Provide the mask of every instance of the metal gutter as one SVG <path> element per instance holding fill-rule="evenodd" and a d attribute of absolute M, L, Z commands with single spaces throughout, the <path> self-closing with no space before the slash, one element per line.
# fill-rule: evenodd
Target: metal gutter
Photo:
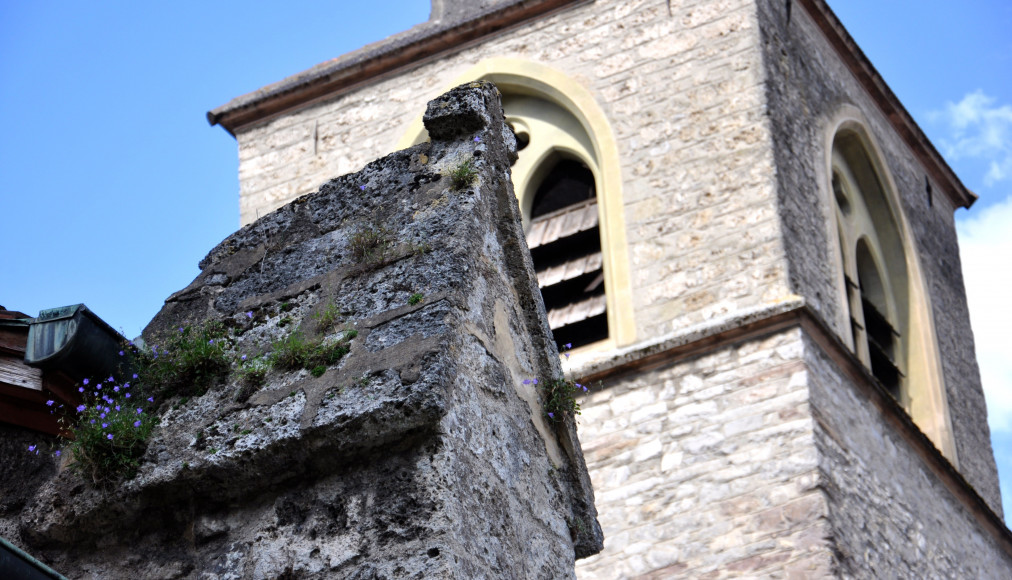
<path fill-rule="evenodd" d="M 66 577 L 57 572 L 0 536 L 0 578 L 23 580 L 68 580 Z"/>

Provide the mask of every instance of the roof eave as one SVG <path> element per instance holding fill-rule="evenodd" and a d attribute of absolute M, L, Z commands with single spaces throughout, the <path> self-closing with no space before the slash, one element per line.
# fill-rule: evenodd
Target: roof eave
<path fill-rule="evenodd" d="M 289 77 L 279 82 L 239 97 L 222 106 L 207 112 L 208 122 L 212 125 L 220 125 L 233 136 L 244 127 L 269 119 L 282 113 L 349 90 L 362 84 L 462 47 L 536 17 L 540 17 L 571 6 L 589 3 L 595 0 L 516 0 L 498 4 L 465 21 L 447 23 L 431 20 L 407 31 Z"/>
<path fill-rule="evenodd" d="M 872 98 L 897 132 L 904 140 L 935 182 L 942 186 L 943 191 L 955 207 L 969 208 L 978 197 L 966 187 L 929 140 L 862 51 L 824 0 L 798 0 L 865 90 Z"/>

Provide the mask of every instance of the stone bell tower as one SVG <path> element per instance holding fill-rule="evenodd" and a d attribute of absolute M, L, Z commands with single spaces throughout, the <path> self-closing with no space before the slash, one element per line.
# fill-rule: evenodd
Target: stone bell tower
<path fill-rule="evenodd" d="M 595 385 L 583 401 L 579 427 L 605 536 L 604 551 L 577 564 L 580 578 L 758 577 L 995 577 L 1011 574 L 1012 537 L 1005 527 L 960 268 L 952 213 L 975 200 L 914 122 L 823 0 L 508 0 L 476 2 L 433 0 L 431 21 L 220 106 L 207 116 L 235 136 L 239 147 L 240 217 L 243 224 L 389 151 L 428 140 L 418 112 L 427 99 L 472 79 L 496 82 L 520 153 L 511 173 L 552 330 L 560 344 L 573 344 L 569 372 Z"/>

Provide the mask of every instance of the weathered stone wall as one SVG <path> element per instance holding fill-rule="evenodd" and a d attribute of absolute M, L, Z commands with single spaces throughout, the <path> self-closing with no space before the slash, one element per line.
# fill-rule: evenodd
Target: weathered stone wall
<path fill-rule="evenodd" d="M 800 331 L 795 329 L 723 347 L 646 372 L 608 381 L 606 389 L 594 391 L 584 403 L 579 425 L 587 461 L 593 479 L 605 537 L 605 551 L 577 564 L 580 579 L 624 579 L 773 577 L 808 578 L 828 577 L 833 564 L 826 499 L 819 487 L 819 458 L 816 453 Z"/>
<path fill-rule="evenodd" d="M 1008 550 L 1009 538 L 989 533 L 930 469 L 873 404 L 809 337 L 805 336 L 803 348 L 811 408 L 818 414 L 815 431 L 819 468 L 829 506 L 829 517 L 840 576 L 856 578 L 1007 578 L 1012 568 L 1012 557 Z"/>
<path fill-rule="evenodd" d="M 17 426 L 6 424 L 0 424 L 0 460 L 3 466 L 0 470 L 0 536 L 16 543 L 18 538 L 18 522 L 22 509 L 31 501 L 38 489 L 55 475 L 55 466 L 48 452 L 52 448 L 55 438 Z M 28 451 L 32 445 L 38 453 Z"/>
<path fill-rule="evenodd" d="M 779 300 L 787 294 L 786 269 L 777 218 L 770 130 L 766 116 L 758 25 L 754 3 L 749 0 L 671 1 L 671 15 L 666 0 L 602 0 L 567 8 L 393 76 L 377 80 L 342 95 L 238 131 L 242 222 L 310 190 L 332 175 L 352 170 L 395 146 L 425 101 L 486 57 L 521 58 L 552 66 L 588 89 L 609 119 L 618 148 L 623 180 L 623 196 L 637 337 L 653 337 L 743 308 Z"/>
<path fill-rule="evenodd" d="M 935 453 L 927 440 L 912 443 L 886 416 L 902 410 L 884 411 L 870 401 L 868 391 L 842 370 L 799 324 L 775 325 L 753 337 L 684 353 L 673 347 L 691 347 L 701 336 L 671 336 L 658 346 L 671 354 L 670 362 L 657 362 L 654 350 L 643 351 L 649 369 L 611 378 L 585 398 L 579 424 L 606 540 L 604 551 L 577 564 L 580 579 L 759 578 L 1001 578 L 1012 569 L 1011 536 L 989 529 L 983 507 L 976 508 L 968 491 L 960 501 L 937 470 L 943 459 L 930 466 L 924 453 Z M 728 329 L 748 321 L 730 321 Z"/>
<path fill-rule="evenodd" d="M 489 83 L 472 83 L 431 102 L 425 120 L 434 142 L 398 152 L 338 179 L 230 236 L 204 258 L 201 274 L 189 287 L 173 295 L 144 332 L 149 345 L 184 325 L 215 319 L 231 327 L 235 352 L 253 355 L 278 348 L 278 340 L 297 330 L 306 340 L 331 340 L 356 330 L 349 354 L 321 372 L 272 370 L 264 386 L 251 390 L 235 375 L 189 402 L 176 395 L 160 405 L 161 418 L 137 476 L 110 489 L 92 487 L 67 470 L 42 487 L 20 520 L 21 538 L 33 552 L 69 576 L 85 578 L 573 578 L 573 561 L 599 551 L 602 537 L 573 421 L 550 420 L 544 413 L 536 387 L 523 381 L 561 376 L 509 177 L 516 142 L 504 122 L 497 89 Z M 455 185 L 448 174 L 468 164 L 474 171 Z M 321 323 L 327 310 L 340 311 L 340 319 Z M 373 255 L 361 256 L 366 239 Z"/>
<path fill-rule="evenodd" d="M 827 216 L 833 215 L 827 188 L 819 186 L 829 179 L 818 166 L 827 160 L 827 149 L 831 144 L 831 121 L 847 104 L 862 112 L 892 177 L 910 230 L 929 294 L 960 470 L 999 515 L 1002 511 L 996 468 L 990 444 L 986 407 L 974 351 L 953 216 L 954 208 L 938 183 L 934 183 L 931 203 L 925 188 L 926 169 L 840 58 L 804 9 L 796 5 L 788 22 L 784 2 L 764 0 L 758 2 L 763 52 L 768 74 L 768 98 L 774 138 L 783 236 L 790 261 L 790 284 L 822 317 L 824 322 L 841 334 L 841 308 L 832 264 L 837 260 L 829 242 Z"/>

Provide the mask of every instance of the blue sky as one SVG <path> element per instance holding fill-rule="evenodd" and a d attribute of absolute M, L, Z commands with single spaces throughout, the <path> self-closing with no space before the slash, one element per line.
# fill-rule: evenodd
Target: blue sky
<path fill-rule="evenodd" d="M 82 302 L 129 336 L 136 336 L 169 294 L 187 285 L 198 273 L 196 264 L 213 246 L 239 226 L 236 142 L 220 128 L 208 126 L 203 113 L 234 97 L 426 20 L 428 1 L 348 2 L 288 0 L 284 3 L 239 1 L 153 3 L 149 2 L 0 1 L 0 247 L 4 248 L 0 272 L 0 305 L 34 315 L 43 308 Z M 1006 290 L 1012 286 L 1012 38 L 1012 3 L 1007 0 L 889 0 L 830 0 L 831 6 L 906 107 L 979 200 L 970 211 L 957 211 L 966 283 L 1005 500 L 1012 503 L 1012 356 L 1008 330 L 1012 325 Z"/>

